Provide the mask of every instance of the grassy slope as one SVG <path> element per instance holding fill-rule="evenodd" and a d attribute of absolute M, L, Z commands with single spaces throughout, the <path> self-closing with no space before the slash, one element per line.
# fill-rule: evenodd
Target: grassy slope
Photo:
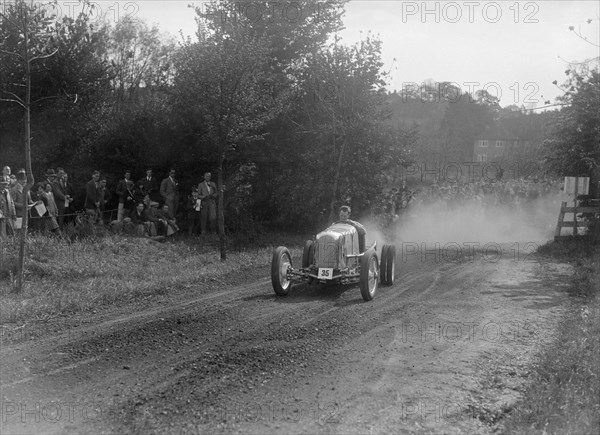
<path fill-rule="evenodd" d="M 18 249 L 17 241 L 10 239 L 4 240 L 0 248 L 0 324 L 23 322 L 59 315 L 93 310 L 113 304 L 123 304 L 140 299 L 168 293 L 191 291 L 204 285 L 242 283 L 235 277 L 252 275 L 253 270 L 260 269 L 260 276 L 268 277 L 272 250 L 269 246 L 228 253 L 227 262 L 221 262 L 218 251 L 213 247 L 181 242 L 159 243 L 140 238 L 130 238 L 119 236 L 105 237 L 94 242 L 86 241 L 69 242 L 63 239 L 35 236 L 28 240 L 25 290 L 20 294 L 11 293 Z M 297 249 L 292 251 L 292 255 L 298 255 Z"/>
<path fill-rule="evenodd" d="M 534 372 L 532 381 L 521 403 L 514 407 L 516 411 L 509 416 L 502 426 L 502 432 L 513 434 L 600 434 L 600 247 L 553 243 L 539 248 L 541 254 L 564 260 L 575 261 L 575 272 L 571 289 L 573 301 L 567 316 L 562 321 L 557 339 L 552 346 L 545 350 Z"/>

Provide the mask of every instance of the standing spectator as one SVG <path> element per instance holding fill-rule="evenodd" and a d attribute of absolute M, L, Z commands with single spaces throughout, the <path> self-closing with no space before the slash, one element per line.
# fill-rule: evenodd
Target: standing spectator
<path fill-rule="evenodd" d="M 201 223 L 201 214 L 202 202 L 199 197 L 199 193 L 195 189 L 191 195 L 188 199 L 187 207 L 188 213 L 188 221 L 189 225 L 188 230 L 188 236 L 196 235 L 200 235 Z"/>
<path fill-rule="evenodd" d="M 44 189 L 43 194 L 47 201 L 46 206 L 48 211 L 48 215 L 47 224 L 49 225 L 49 229 L 53 232 L 57 232 L 59 227 L 57 220 L 58 213 L 58 209 L 52 192 L 52 184 L 47 181 L 42 184 L 44 184 Z"/>
<path fill-rule="evenodd" d="M 0 180 L 4 180 L 8 182 L 10 182 L 11 168 L 8 166 L 4 166 L 2 170 L 2 175 L 0 178 Z"/>
<path fill-rule="evenodd" d="M 132 209 L 131 205 L 133 205 L 134 199 L 133 195 L 129 195 L 128 190 L 128 182 L 132 183 L 131 182 L 131 173 L 130 169 L 125 171 L 124 178 L 117 183 L 116 192 L 119 200 L 117 216 L 117 220 L 121 222 L 130 209 Z"/>
<path fill-rule="evenodd" d="M 16 218 L 21 220 L 21 227 L 23 224 L 22 220 L 27 212 L 29 206 L 33 203 L 30 192 L 27 193 L 27 200 L 25 205 L 23 204 L 24 194 L 24 186 L 27 181 L 26 173 L 24 169 L 21 169 L 17 174 L 17 184 L 10 189 L 10 192 L 15 206 Z"/>
<path fill-rule="evenodd" d="M 55 183 L 57 178 L 56 173 L 53 169 L 48 169 L 46 172 L 46 182 L 50 183 L 51 185 L 51 186 Z"/>
<path fill-rule="evenodd" d="M 69 196 L 66 191 L 66 184 L 64 178 L 66 174 L 62 168 L 59 168 L 57 178 L 52 185 L 52 191 L 54 198 L 58 211 L 58 215 L 57 220 L 59 225 L 62 229 L 64 223 L 65 205 L 69 200 L 66 198 Z"/>
<path fill-rule="evenodd" d="M 106 205 L 110 200 L 112 196 L 110 192 L 106 186 L 107 182 L 105 178 L 102 178 L 99 183 L 99 202 L 100 220 L 104 223 L 105 214 L 106 210 Z"/>
<path fill-rule="evenodd" d="M 217 187 L 214 182 L 211 181 L 211 173 L 207 171 L 204 175 L 204 181 L 200 183 L 198 187 L 199 197 L 202 202 L 201 217 L 201 234 L 207 234 L 207 226 L 209 232 L 214 232 L 216 229 L 216 203 Z"/>
<path fill-rule="evenodd" d="M 93 222 L 97 222 L 100 203 L 99 184 L 100 172 L 96 170 L 92 173 L 92 178 L 86 185 L 86 195 L 84 208 L 85 208 L 87 215 L 91 218 Z"/>
<path fill-rule="evenodd" d="M 143 196 L 148 195 L 152 201 L 158 202 L 160 199 L 160 195 L 158 185 L 158 181 L 153 177 L 152 173 L 152 169 L 146 169 L 146 176 L 138 181 L 138 186 Z"/>
<path fill-rule="evenodd" d="M 14 202 L 8 188 L 10 182 L 5 177 L 0 180 L 0 238 L 4 238 L 8 235 L 14 235 L 14 221 L 16 217 L 16 212 Z"/>
<path fill-rule="evenodd" d="M 67 216 L 63 216 L 63 223 L 67 223 L 73 220 L 73 216 L 70 216 L 70 213 L 74 198 L 74 191 L 72 186 L 69 182 L 69 178 L 68 173 L 65 172 L 62 176 L 61 182 L 61 186 L 63 186 L 63 193 L 65 194 L 65 198 L 63 214 Z"/>
<path fill-rule="evenodd" d="M 160 187 L 160 193 L 164 200 L 164 204 L 168 205 L 170 211 L 176 216 L 177 209 L 179 198 L 178 187 L 178 183 L 175 178 L 175 170 L 171 169 L 168 177 L 163 180 Z"/>

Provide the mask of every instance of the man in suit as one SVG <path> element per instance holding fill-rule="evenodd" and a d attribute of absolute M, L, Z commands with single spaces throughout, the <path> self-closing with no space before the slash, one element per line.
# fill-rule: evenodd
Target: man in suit
<path fill-rule="evenodd" d="M 85 203 L 84 207 L 88 216 L 93 219 L 94 223 L 98 219 L 99 215 L 100 199 L 99 184 L 100 172 L 96 170 L 92 173 L 92 178 L 86 185 L 86 194 Z"/>
<path fill-rule="evenodd" d="M 62 168 L 58 168 L 58 174 L 57 178 L 52 185 L 52 191 L 57 207 L 58 211 L 58 215 L 57 219 L 58 223 L 61 228 L 63 227 L 64 223 L 65 208 L 68 207 L 71 200 L 71 196 L 68 190 L 67 181 L 68 177 L 66 173 Z"/>
<path fill-rule="evenodd" d="M 171 169 L 168 177 L 162 180 L 160 188 L 160 193 L 165 203 L 169 208 L 175 217 L 176 215 L 178 206 L 179 198 L 178 187 L 178 183 L 175 178 L 175 170 Z"/>
<path fill-rule="evenodd" d="M 160 196 L 158 186 L 158 182 L 152 174 L 152 169 L 146 169 L 146 176 L 139 180 L 137 184 L 143 196 L 149 195 L 150 199 L 155 202 L 157 202 L 160 200 Z"/>
<path fill-rule="evenodd" d="M 117 215 L 117 219 L 120 223 L 124 218 L 127 213 L 129 213 L 125 210 L 129 210 L 133 208 L 132 206 L 134 201 L 133 195 L 128 192 L 128 183 L 132 183 L 131 180 L 131 171 L 127 170 L 124 175 L 124 179 L 120 180 L 117 184 L 116 191 L 119 201 Z"/>
<path fill-rule="evenodd" d="M 212 232 L 216 231 L 216 210 L 217 188 L 216 184 L 211 181 L 211 173 L 207 171 L 204 175 L 204 181 L 199 184 L 198 187 L 199 197 L 202 203 L 201 214 L 201 234 L 207 234 L 207 231 Z"/>
<path fill-rule="evenodd" d="M 16 212 L 14 202 L 8 188 L 10 182 L 3 178 L 0 181 L 0 238 L 5 238 L 7 234 L 12 235 L 14 234 L 14 221 L 16 217 Z"/>

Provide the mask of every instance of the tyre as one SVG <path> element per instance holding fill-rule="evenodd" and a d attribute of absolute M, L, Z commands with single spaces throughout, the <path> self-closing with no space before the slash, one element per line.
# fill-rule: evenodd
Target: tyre
<path fill-rule="evenodd" d="M 361 294 L 364 300 L 368 301 L 372 300 L 375 295 L 377 289 L 379 277 L 379 266 L 376 254 L 374 250 L 370 248 L 361 258 L 360 281 L 359 280 Z"/>
<path fill-rule="evenodd" d="M 387 281 L 386 282 L 387 265 L 388 251 L 389 245 L 384 244 L 382 247 L 381 255 L 380 260 L 380 269 L 379 267 L 380 273 L 380 281 L 385 284 Z"/>
<path fill-rule="evenodd" d="M 305 268 L 312 264 L 314 256 L 314 242 L 311 240 L 306 240 L 304 245 L 302 257 L 302 268 Z"/>
<path fill-rule="evenodd" d="M 393 245 L 387 245 L 388 247 L 387 251 L 386 266 L 386 273 L 385 275 L 386 279 L 385 284 L 389 286 L 393 285 L 395 281 L 395 275 L 396 253 L 396 247 Z"/>
<path fill-rule="evenodd" d="M 288 249 L 282 246 L 275 248 L 273 253 L 271 269 L 271 279 L 273 288 L 276 294 L 282 296 L 287 295 L 291 286 L 291 281 L 288 280 L 287 275 L 288 268 L 292 267 L 291 256 Z"/>

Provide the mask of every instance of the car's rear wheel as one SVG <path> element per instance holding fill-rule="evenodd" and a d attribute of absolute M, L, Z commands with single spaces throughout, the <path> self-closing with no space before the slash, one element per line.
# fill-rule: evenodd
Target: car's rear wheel
<path fill-rule="evenodd" d="M 288 280 L 287 273 L 288 269 L 292 267 L 291 256 L 288 249 L 282 246 L 275 248 L 273 253 L 271 269 L 271 277 L 273 289 L 277 295 L 283 296 L 287 295 L 291 286 L 291 281 Z"/>
<path fill-rule="evenodd" d="M 313 263 L 314 255 L 314 242 L 311 240 L 306 240 L 304 245 L 302 257 L 302 268 L 305 268 L 309 266 Z"/>
<path fill-rule="evenodd" d="M 379 269 L 378 260 L 376 255 L 374 249 L 369 249 L 361 258 L 360 280 L 359 283 L 362 297 L 366 301 L 372 300 L 375 295 L 377 289 L 379 276 Z"/>
<path fill-rule="evenodd" d="M 385 275 L 386 279 L 385 283 L 390 286 L 394 284 L 395 280 L 395 275 L 396 253 L 396 247 L 393 245 L 388 245 L 387 244 L 388 248 L 386 252 L 387 253 L 386 264 L 386 273 Z"/>
<path fill-rule="evenodd" d="M 383 284 L 387 283 L 387 265 L 388 251 L 389 245 L 385 244 L 382 247 L 379 269 L 380 271 L 380 280 Z"/>

